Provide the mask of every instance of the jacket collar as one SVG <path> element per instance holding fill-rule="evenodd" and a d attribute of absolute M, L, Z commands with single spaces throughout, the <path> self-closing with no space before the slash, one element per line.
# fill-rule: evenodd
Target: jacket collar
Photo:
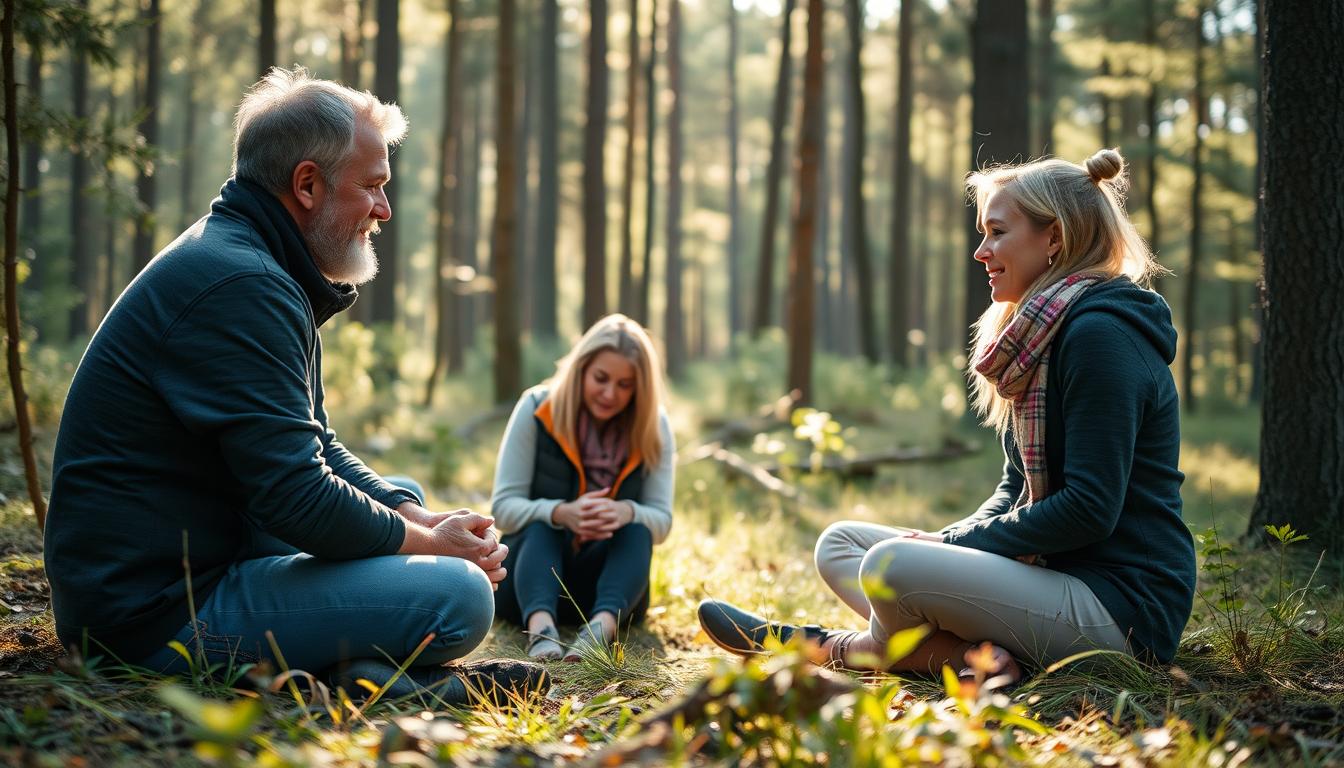
<path fill-rule="evenodd" d="M 255 182 L 229 178 L 211 207 L 212 214 L 241 219 L 255 230 L 262 239 L 269 253 L 277 263 L 299 286 L 309 301 L 316 325 L 320 327 L 334 315 L 349 308 L 359 296 L 355 286 L 342 283 L 331 283 L 317 268 L 296 222 L 278 198 Z"/>

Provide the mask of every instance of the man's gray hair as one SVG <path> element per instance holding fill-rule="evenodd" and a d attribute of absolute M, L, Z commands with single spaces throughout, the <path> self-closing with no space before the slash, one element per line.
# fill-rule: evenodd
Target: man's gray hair
<path fill-rule="evenodd" d="M 294 167 L 305 160 L 312 160 L 318 167 L 324 180 L 329 183 L 339 175 L 353 150 L 358 117 L 365 119 L 378 129 L 389 146 L 397 145 L 407 133 L 407 119 L 398 105 L 381 102 L 369 92 L 355 90 L 332 81 L 312 78 L 304 67 L 298 66 L 291 70 L 275 67 L 253 86 L 243 99 L 237 112 L 233 172 L 235 178 L 255 182 L 278 196 L 289 192 Z"/>

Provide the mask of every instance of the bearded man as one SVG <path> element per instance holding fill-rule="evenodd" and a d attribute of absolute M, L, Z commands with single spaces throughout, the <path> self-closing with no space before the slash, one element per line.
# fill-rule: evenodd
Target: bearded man
<path fill-rule="evenodd" d="M 206 215 L 161 252 L 127 287 L 92 338 L 69 389 L 56 447 L 45 555 L 58 634 L 66 645 L 156 670 L 181 673 L 191 663 L 169 644 L 174 639 L 205 667 L 267 660 L 277 664 L 268 632 L 289 667 L 380 680 L 430 638 L 393 694 L 428 687 L 446 703 L 468 703 L 470 688 L 544 689 L 545 677 L 535 665 L 503 661 L 445 665 L 473 650 L 484 639 L 493 617 L 492 587 L 502 579 L 504 554 L 488 518 L 465 510 L 430 512 L 416 486 L 390 484 L 344 447 L 329 426 L 323 400 L 320 325 L 356 301 L 356 286 L 373 278 L 378 266 L 370 238 L 392 214 L 383 186 L 390 180 L 388 153 L 407 133 L 400 108 L 298 69 L 274 69 L 242 99 L 236 122 L 233 173 Z"/>

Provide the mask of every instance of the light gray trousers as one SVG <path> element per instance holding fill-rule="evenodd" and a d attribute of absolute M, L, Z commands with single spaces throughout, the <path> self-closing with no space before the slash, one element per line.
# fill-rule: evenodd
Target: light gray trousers
<path fill-rule="evenodd" d="M 1124 633 L 1084 581 L 1066 574 L 975 549 L 905 537 L 908 530 L 861 522 L 844 521 L 830 525 L 819 538 L 813 556 L 822 579 L 850 607 L 869 621 L 872 636 L 883 644 L 898 631 L 927 624 L 971 642 L 989 641 L 1010 651 L 1016 657 L 1042 666 L 1085 650 L 1104 649 L 1131 653 Z"/>

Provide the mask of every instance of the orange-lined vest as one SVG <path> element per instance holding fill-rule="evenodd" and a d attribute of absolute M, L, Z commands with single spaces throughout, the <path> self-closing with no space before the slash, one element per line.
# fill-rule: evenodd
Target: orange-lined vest
<path fill-rule="evenodd" d="M 533 412 L 539 426 L 533 478 L 529 496 L 534 499 L 554 499 L 573 500 L 589 490 L 578 448 L 555 435 L 551 407 L 552 401 L 548 398 Z M 639 449 L 632 441 L 628 458 L 608 495 L 613 499 L 638 501 L 642 490 L 644 475 Z"/>

